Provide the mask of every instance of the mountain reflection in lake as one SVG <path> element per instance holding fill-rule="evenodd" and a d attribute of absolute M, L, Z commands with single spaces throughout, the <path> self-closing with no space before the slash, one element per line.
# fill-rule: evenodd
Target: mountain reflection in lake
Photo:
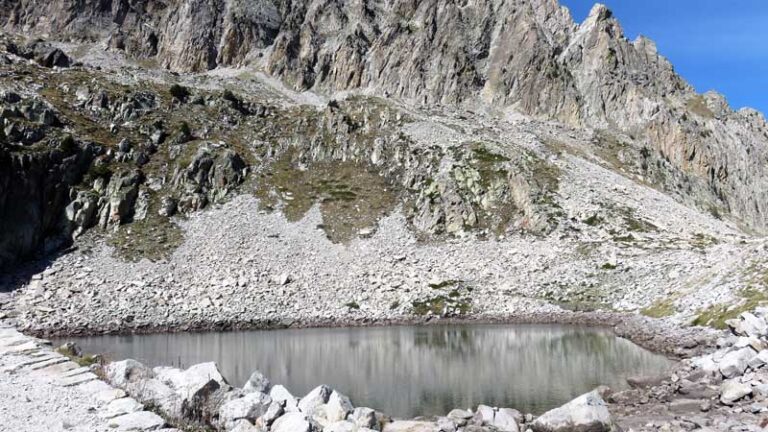
<path fill-rule="evenodd" d="M 444 415 L 453 408 L 473 408 L 482 403 L 493 406 L 516 408 L 524 412 L 542 413 L 600 385 L 607 385 L 615 389 L 625 388 L 627 376 L 663 372 L 672 365 L 669 360 L 644 350 L 606 330 L 569 326 L 544 325 L 437 325 L 366 328 L 313 329 L 214 333 L 189 333 L 136 336 L 108 336 L 73 339 L 88 353 L 107 353 L 114 359 L 132 358 L 150 365 L 180 365 L 186 367 L 199 362 L 215 361 L 232 385 L 242 386 L 253 370 L 259 369 L 274 383 L 283 384 L 298 397 L 320 384 L 326 384 L 347 394 L 356 406 L 368 406 L 397 417 L 413 417 L 421 415 Z"/>

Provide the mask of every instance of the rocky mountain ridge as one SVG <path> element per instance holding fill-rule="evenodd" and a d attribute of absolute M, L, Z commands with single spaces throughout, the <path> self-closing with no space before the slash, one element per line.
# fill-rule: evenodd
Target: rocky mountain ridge
<path fill-rule="evenodd" d="M 631 311 L 717 326 L 744 307 L 766 301 L 763 240 L 754 236 L 762 224 L 765 121 L 758 113 L 734 112 L 715 94 L 696 95 L 646 39 L 628 42 L 608 10 L 598 5 L 579 26 L 554 1 L 485 1 L 458 3 L 426 2 L 289 3 L 189 2 L 12 3 L 0 13 L 0 82 L 2 130 L 0 160 L 12 169 L 0 171 L 0 199 L 9 204 L 0 213 L 0 266 L 13 269 L 19 261 L 74 243 L 75 251 L 2 276 L 2 285 L 16 290 L 13 305 L 1 313 L 34 332 L 88 332 L 183 328 L 199 329 L 292 322 L 393 321 L 436 316 L 490 318 L 552 313 L 559 307 Z M 52 37 L 47 40 L 22 37 L 21 33 Z M 355 80 L 341 82 L 351 70 Z"/>
<path fill-rule="evenodd" d="M 331 95 L 341 91 L 365 91 L 423 106 L 450 106 L 493 112 L 515 111 L 537 118 L 557 120 L 571 125 L 609 131 L 609 141 L 618 141 L 637 160 L 639 174 L 689 205 L 719 213 L 729 213 L 755 231 L 762 232 L 768 225 L 765 190 L 768 128 L 762 115 L 753 110 L 731 111 L 723 97 L 713 93 L 698 95 L 675 71 L 647 37 L 628 41 L 609 9 L 597 4 L 583 23 L 577 25 L 556 0 L 483 0 L 467 2 L 366 1 L 346 3 L 332 0 L 248 2 L 240 0 L 181 1 L 44 2 L 25 0 L 4 5 L 0 20 L 6 30 L 79 41 L 103 41 L 110 48 L 179 72 L 197 72 L 225 66 L 250 67 L 262 70 L 295 88 Z M 668 165 L 659 171 L 651 166 L 664 162 Z"/>

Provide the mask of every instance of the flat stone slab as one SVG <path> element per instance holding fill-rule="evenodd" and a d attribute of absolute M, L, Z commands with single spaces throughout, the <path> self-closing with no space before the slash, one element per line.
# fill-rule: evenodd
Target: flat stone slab
<path fill-rule="evenodd" d="M 118 399 L 116 399 L 105 406 L 103 410 L 99 414 L 100 417 L 105 418 L 112 418 L 140 411 L 144 409 L 143 405 L 134 399 L 129 397 Z"/>
<path fill-rule="evenodd" d="M 140 411 L 116 417 L 110 420 L 108 426 L 118 431 L 153 431 L 158 430 L 165 426 L 165 422 L 161 417 L 154 413 L 146 411 Z"/>
<path fill-rule="evenodd" d="M 51 365 L 37 371 L 35 372 L 42 375 L 48 379 L 65 378 L 74 370 L 78 370 L 78 366 L 75 362 L 67 361 L 65 362 Z M 86 371 L 82 371 L 81 373 Z"/>
<path fill-rule="evenodd" d="M 53 382 L 56 385 L 64 387 L 68 387 L 77 385 L 98 379 L 96 375 L 90 372 L 82 374 L 58 379 Z"/>
<path fill-rule="evenodd" d="M 76 363 L 72 362 L 76 365 L 76 368 L 69 370 L 65 372 L 60 376 L 64 377 L 68 377 L 81 374 L 86 372 L 90 372 L 92 370 L 88 367 L 82 366 L 80 366 Z"/>
<path fill-rule="evenodd" d="M 91 399 L 98 404 L 107 404 L 117 399 L 125 398 L 127 394 L 124 390 L 120 389 L 111 388 L 109 389 L 100 391 L 96 393 L 91 395 Z M 86 384 L 94 383 L 98 382 L 100 383 L 103 381 L 92 381 Z"/>
<path fill-rule="evenodd" d="M 0 328 L 0 339 L 16 336 L 20 335 L 22 334 L 13 328 L 9 328 L 7 327 L 5 328 Z"/>
<path fill-rule="evenodd" d="M 39 350 L 39 345 L 35 342 L 30 340 L 30 341 L 15 345 L 10 346 L 0 347 L 0 355 L 11 354 L 18 354 L 31 352 Z"/>
<path fill-rule="evenodd" d="M 39 371 L 52 366 L 60 364 L 69 362 L 69 359 L 66 357 L 61 356 L 57 357 L 54 357 L 44 361 L 35 363 L 27 367 L 31 370 L 35 371 Z M 77 366 L 75 363 L 75 367 Z"/>
<path fill-rule="evenodd" d="M 92 396 L 100 392 L 108 390 L 113 390 L 114 388 L 105 382 L 100 380 L 95 380 L 97 381 L 92 381 L 81 384 L 76 387 L 79 391 L 87 396 Z"/>
<path fill-rule="evenodd" d="M 55 358 L 59 358 L 58 354 L 47 352 L 41 352 L 26 358 L 25 358 L 19 362 L 9 366 L 7 366 L 2 370 L 9 371 L 16 371 L 22 368 Z"/>
<path fill-rule="evenodd" d="M 18 345 L 27 342 L 31 341 L 31 339 L 22 335 L 12 336 L 6 338 L 0 339 L 0 347 L 8 347 Z"/>

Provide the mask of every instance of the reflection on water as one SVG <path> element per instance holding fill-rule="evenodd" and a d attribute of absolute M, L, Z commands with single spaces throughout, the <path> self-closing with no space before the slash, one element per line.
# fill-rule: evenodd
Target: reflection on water
<path fill-rule="evenodd" d="M 412 417 L 420 415 L 445 415 L 450 409 L 475 407 L 481 403 L 539 413 L 563 403 L 599 385 L 607 385 L 615 389 L 626 387 L 625 378 L 631 375 L 656 373 L 668 369 L 670 362 L 604 330 L 567 326 L 545 325 L 447 325 L 369 328 L 319 329 L 96 337 L 75 339 L 85 351 L 109 353 L 114 359 L 133 358 L 151 365 L 180 365 L 185 367 L 199 362 L 216 361 L 227 379 L 234 385 L 242 386 L 252 371 L 259 369 L 275 383 L 282 383 L 298 397 L 319 384 L 326 384 L 347 394 L 357 406 L 368 406 L 398 417 Z"/>

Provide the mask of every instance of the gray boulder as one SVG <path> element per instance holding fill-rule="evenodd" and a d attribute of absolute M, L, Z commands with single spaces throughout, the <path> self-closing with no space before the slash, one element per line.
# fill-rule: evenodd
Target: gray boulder
<path fill-rule="evenodd" d="M 455 421 L 447 417 L 438 417 L 436 421 L 438 429 L 442 432 L 453 432 L 457 431 L 457 426 Z"/>
<path fill-rule="evenodd" d="M 244 392 L 255 392 L 268 393 L 270 389 L 271 385 L 270 380 L 259 371 L 254 371 L 251 375 L 248 380 L 243 387 Z"/>
<path fill-rule="evenodd" d="M 518 421 L 523 419 L 519 411 L 503 408 L 505 409 L 498 409 L 484 405 L 479 405 L 474 416 L 475 423 L 485 426 L 492 426 L 496 429 L 502 432 L 519 432 Z"/>
<path fill-rule="evenodd" d="M 353 410 L 351 414 L 349 414 L 348 419 L 353 422 L 359 427 L 363 428 L 378 429 L 380 428 L 379 422 L 376 416 L 376 413 L 373 409 L 364 407 L 358 407 Z"/>
<path fill-rule="evenodd" d="M 768 324 L 764 319 L 760 318 L 749 312 L 744 312 L 736 319 L 728 320 L 726 323 L 736 335 L 740 336 L 763 337 L 768 335 Z"/>
<path fill-rule="evenodd" d="M 304 414 L 296 412 L 291 412 L 283 415 L 274 422 L 271 428 L 271 432 L 311 432 L 312 428 L 309 422 Z"/>
<path fill-rule="evenodd" d="M 238 420 L 245 419 L 253 422 L 264 415 L 268 410 L 272 402 L 271 398 L 266 394 L 258 392 L 254 392 L 248 394 L 241 398 L 235 399 L 223 404 L 219 410 L 219 419 L 222 424 L 227 425 L 231 425 Z"/>
<path fill-rule="evenodd" d="M 312 416 L 314 420 L 315 420 L 323 426 L 341 421 L 347 418 L 348 414 L 352 412 L 354 408 L 348 397 L 334 390 L 328 398 L 328 402 L 316 408 Z"/>
<path fill-rule="evenodd" d="M 157 407 L 158 410 L 169 418 L 182 418 L 182 403 L 177 393 L 169 386 L 158 379 L 153 378 L 139 381 L 131 384 L 126 387 L 126 391 L 143 403 Z"/>
<path fill-rule="evenodd" d="M 299 401 L 298 406 L 299 410 L 308 416 L 312 416 L 317 409 L 326 403 L 327 403 L 332 392 L 330 388 L 324 385 L 320 385 L 311 391 Z"/>
<path fill-rule="evenodd" d="M 230 429 L 227 430 L 230 432 L 265 432 L 268 430 L 265 428 L 256 426 L 252 424 L 246 420 L 238 420 L 232 424 Z"/>
<path fill-rule="evenodd" d="M 458 409 L 454 409 L 448 413 L 447 417 L 451 419 L 459 426 L 463 426 L 467 424 L 469 420 L 473 418 L 473 414 L 471 411 L 467 410 Z"/>
<path fill-rule="evenodd" d="M 719 362 L 719 367 L 720 371 L 725 378 L 731 378 L 737 376 L 743 375 L 747 367 L 749 362 L 755 356 L 755 352 L 752 348 L 747 347 L 728 352 Z"/>
<path fill-rule="evenodd" d="M 258 424 L 267 427 L 271 425 L 278 418 L 285 412 L 283 406 L 284 403 L 273 400 L 269 406 L 267 410 L 256 422 Z"/>
<path fill-rule="evenodd" d="M 205 419 L 217 414 L 222 404 L 226 403 L 232 389 L 220 373 L 216 364 L 211 362 L 195 365 L 185 370 L 167 367 L 154 368 L 154 373 L 159 381 L 173 389 L 180 404 L 182 416 L 191 419 Z"/>
<path fill-rule="evenodd" d="M 532 423 L 531 428 L 534 432 L 612 432 L 617 430 L 605 403 L 596 390 L 579 397 L 560 407 L 547 412 L 538 418 Z"/>
<path fill-rule="evenodd" d="M 63 68 L 69 68 L 72 64 L 72 60 L 64 52 L 57 48 L 55 48 L 38 56 L 35 60 L 42 66 L 48 68 L 52 68 L 56 67 Z"/>
<path fill-rule="evenodd" d="M 518 432 L 520 428 L 518 428 L 523 419 L 523 415 L 517 410 L 506 408 L 501 408 L 496 411 L 492 425 L 501 432 Z"/>
<path fill-rule="evenodd" d="M 143 180 L 143 176 L 141 172 L 137 170 L 132 170 L 115 173 L 111 178 L 106 188 L 104 195 L 99 202 L 98 224 L 103 228 L 119 225 L 130 221 L 134 213 L 134 207 L 139 194 L 139 187 Z"/>
<path fill-rule="evenodd" d="M 271 388 L 269 395 L 275 401 L 279 402 L 283 402 L 284 407 L 285 411 L 289 412 L 298 411 L 298 401 L 284 386 L 280 385 L 276 385 Z"/>
<path fill-rule="evenodd" d="M 752 388 L 750 384 L 746 383 L 741 383 L 734 379 L 723 382 L 721 389 L 720 401 L 726 405 L 731 405 L 735 402 L 747 396 L 752 394 Z"/>
<path fill-rule="evenodd" d="M 760 368 L 768 364 L 768 350 L 761 350 L 760 352 L 751 358 L 748 362 L 749 367 L 755 370 Z"/>
<path fill-rule="evenodd" d="M 124 388 L 130 383 L 148 379 L 153 377 L 153 372 L 143 364 L 137 361 L 130 359 L 114 362 L 107 365 L 105 369 L 105 373 L 108 381 L 117 387 Z"/>
<path fill-rule="evenodd" d="M 474 416 L 474 420 L 478 423 L 482 425 L 490 425 L 493 421 L 495 413 L 495 410 L 491 407 L 484 405 L 479 405 Z"/>

